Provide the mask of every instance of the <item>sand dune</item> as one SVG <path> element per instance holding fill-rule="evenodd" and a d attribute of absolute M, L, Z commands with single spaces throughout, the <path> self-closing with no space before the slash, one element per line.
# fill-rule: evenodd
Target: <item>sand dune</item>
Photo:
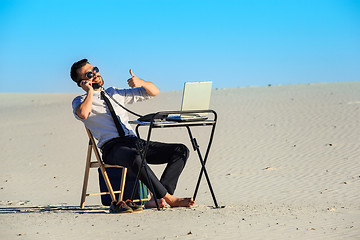
<path fill-rule="evenodd" d="M 168 208 L 163 211 L 146 210 L 141 213 L 121 215 L 108 214 L 108 208 L 101 206 L 100 197 L 87 197 L 85 210 L 79 207 L 87 145 L 88 141 L 82 124 L 72 116 L 71 102 L 75 94 L 0 94 L 0 127 L 2 135 L 0 139 L 0 157 L 2 165 L 0 172 L 0 239 L 162 239 L 360 239 L 360 82 L 349 82 L 263 87 L 253 87 L 213 90 L 211 108 L 217 111 L 219 118 L 213 145 L 207 166 L 218 202 L 225 208 L 213 209 L 213 202 L 204 178 L 194 207 L 190 209 L 174 209 Z M 142 114 L 164 110 L 178 109 L 181 101 L 181 91 L 163 92 L 153 100 L 129 107 Z M 180 179 L 175 196 L 192 196 L 200 166 L 196 153 L 192 152 L 188 163 Z M 154 131 L 153 140 L 183 142 L 191 148 L 187 133 L 182 129 L 163 129 Z M 194 132 L 203 151 L 209 134 L 208 128 L 196 128 Z M 92 169 L 89 191 L 98 191 L 97 171 Z M 162 167 L 156 166 L 154 171 L 160 174 Z"/>

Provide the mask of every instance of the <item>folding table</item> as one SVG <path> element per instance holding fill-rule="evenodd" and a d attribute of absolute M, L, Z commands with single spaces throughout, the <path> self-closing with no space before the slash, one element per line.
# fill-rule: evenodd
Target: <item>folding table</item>
<path fill-rule="evenodd" d="M 219 208 L 205 165 L 207 161 L 212 143 L 214 135 L 217 119 L 217 113 L 213 110 L 193 110 L 191 111 L 164 111 L 158 112 L 154 114 L 149 122 L 133 121 L 129 121 L 130 124 L 136 124 L 136 135 L 140 140 L 139 127 L 144 126 L 148 126 L 147 137 L 145 147 L 142 148 L 141 154 L 142 162 L 141 167 L 143 167 L 146 162 L 145 156 L 148 150 L 148 147 L 151 137 L 152 130 L 158 128 L 166 128 L 185 127 L 188 131 L 188 132 L 194 151 L 196 151 L 202 167 L 200 172 L 198 178 L 193 197 L 194 201 L 195 200 L 202 177 L 204 173 L 216 208 Z M 196 139 L 193 135 L 191 131 L 190 127 L 197 127 L 200 126 L 211 126 L 211 132 L 207 148 L 206 149 L 205 157 L 203 158 L 198 144 Z M 174 122 L 176 121 L 159 121 L 157 120 L 163 116 L 173 115 L 188 114 L 200 114 L 203 113 L 207 113 L 208 115 L 212 115 L 213 118 L 199 121 L 198 120 L 194 121 Z M 133 200 L 140 174 L 140 169 L 137 175 L 137 179 L 134 186 L 131 199 L 132 198 Z M 148 176 L 150 184 L 150 189 L 153 194 L 155 199 L 157 199 L 151 181 Z M 155 202 L 158 210 L 160 210 L 157 200 Z"/>

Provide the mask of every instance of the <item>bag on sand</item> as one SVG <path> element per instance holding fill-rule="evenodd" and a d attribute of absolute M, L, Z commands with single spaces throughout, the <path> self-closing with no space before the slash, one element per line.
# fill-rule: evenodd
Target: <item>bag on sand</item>
<path fill-rule="evenodd" d="M 109 168 L 105 168 L 107 173 L 111 184 L 114 191 L 118 191 L 120 188 L 122 172 L 123 168 L 114 167 Z M 135 184 L 136 176 L 133 172 L 128 169 L 126 177 L 126 181 L 125 186 L 123 198 L 124 201 L 131 198 L 132 191 Z M 139 180 L 138 186 L 134 199 L 145 199 L 149 197 L 149 192 L 146 186 Z M 98 168 L 99 178 L 100 192 L 108 192 L 103 176 L 101 172 L 100 168 Z M 106 194 L 107 195 L 101 195 L 101 201 L 104 206 L 110 206 L 112 201 L 110 195 Z M 135 202 L 139 205 L 143 205 L 148 201 L 142 201 L 140 202 Z M 119 197 L 119 193 L 115 194 L 117 200 Z"/>

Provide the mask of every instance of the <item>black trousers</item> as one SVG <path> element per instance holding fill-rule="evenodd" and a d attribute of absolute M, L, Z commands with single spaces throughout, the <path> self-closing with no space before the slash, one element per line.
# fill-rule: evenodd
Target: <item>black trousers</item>
<path fill-rule="evenodd" d="M 159 180 L 147 164 L 145 164 L 150 178 L 154 187 L 154 190 L 157 198 L 162 198 L 168 193 L 173 195 L 180 175 L 184 167 L 189 156 L 189 150 L 184 144 L 174 144 L 155 142 L 150 142 L 149 145 L 146 157 L 146 162 L 149 164 L 167 164 L 167 165 Z M 109 141 L 101 148 L 103 153 L 103 161 L 107 164 L 120 165 L 126 167 L 136 175 L 141 165 L 141 158 L 138 147 L 145 147 L 145 141 L 143 140 L 138 141 L 137 137 L 121 137 Z M 142 168 L 140 174 L 140 180 L 151 190 L 144 167 Z"/>

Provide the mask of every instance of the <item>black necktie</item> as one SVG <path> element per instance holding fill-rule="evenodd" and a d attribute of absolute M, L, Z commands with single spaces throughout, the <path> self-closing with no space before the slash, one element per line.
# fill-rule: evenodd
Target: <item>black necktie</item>
<path fill-rule="evenodd" d="M 111 104 L 109 100 L 105 95 L 104 91 L 101 91 L 101 96 L 105 102 L 108 107 L 114 122 L 120 137 L 124 137 L 125 135 L 125 133 L 119 121 Z"/>

